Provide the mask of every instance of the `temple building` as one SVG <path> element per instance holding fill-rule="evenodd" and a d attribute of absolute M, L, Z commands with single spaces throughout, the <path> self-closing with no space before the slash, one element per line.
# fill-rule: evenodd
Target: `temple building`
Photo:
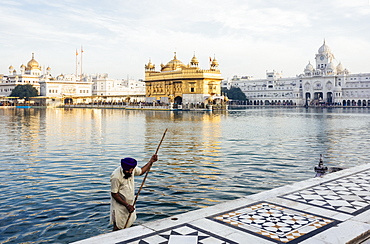
<path fill-rule="evenodd" d="M 225 87 L 238 87 L 245 93 L 250 105 L 295 105 L 299 106 L 322 105 L 357 106 L 365 106 L 370 107 L 370 73 L 365 73 L 351 74 L 348 69 L 344 68 L 341 62 L 337 61 L 328 45 L 324 42 L 315 55 L 315 64 L 308 63 L 301 74 L 291 77 L 284 78 L 281 72 L 274 71 L 266 72 L 266 79 L 254 79 L 249 76 L 235 76 L 230 80 L 223 83 Z"/>
<path fill-rule="evenodd" d="M 18 85 L 32 84 L 38 91 L 40 96 L 59 98 L 65 96 L 92 96 L 92 82 L 90 77 L 85 75 L 77 76 L 73 74 L 71 75 L 66 75 L 62 74 L 55 77 L 51 76 L 51 68 L 49 67 L 43 70 L 41 65 L 35 60 L 33 52 L 32 54 L 32 59 L 28 62 L 26 67 L 23 63 L 20 67 L 20 72 L 17 72 L 12 65 L 9 68 L 9 75 L 2 75 L 2 79 L 0 81 L 0 96 L 9 96 L 14 88 Z"/>
<path fill-rule="evenodd" d="M 23 63 L 19 68 L 19 73 L 11 64 L 9 67 L 9 75 L 2 75 L 2 79 L 0 81 L 0 96 L 9 96 L 14 88 L 18 85 L 23 85 L 30 84 L 34 86 L 40 92 L 39 78 L 41 75 L 42 71 L 41 67 L 38 62 L 34 59 L 34 55 L 32 52 L 32 59 L 27 63 L 27 67 Z M 51 69 L 48 67 L 49 71 Z"/>
<path fill-rule="evenodd" d="M 210 104 L 217 104 L 222 103 L 225 99 L 225 97 L 221 95 L 221 83 L 222 79 L 216 58 L 211 59 L 210 65 L 209 69 L 204 70 L 199 67 L 199 61 L 194 54 L 188 66 L 178 60 L 175 52 L 174 58 L 165 65 L 161 64 L 160 72 L 155 70 L 155 65 L 149 60 L 148 64 L 145 65 L 145 72 L 146 98 L 146 102 L 153 102 L 154 101 L 166 103 L 185 104 L 195 104 L 199 103 Z"/>

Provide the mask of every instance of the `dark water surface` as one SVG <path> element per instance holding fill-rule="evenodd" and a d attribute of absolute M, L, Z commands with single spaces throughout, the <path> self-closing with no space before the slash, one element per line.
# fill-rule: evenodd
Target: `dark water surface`
<path fill-rule="evenodd" d="M 110 174 L 119 164 L 120 158 L 129 156 L 138 159 L 140 167 L 146 163 L 154 152 L 165 129 L 169 129 L 159 153 L 159 161 L 154 165 L 138 200 L 138 224 L 209 206 L 309 178 L 314 176 L 313 168 L 322 152 L 327 166 L 351 167 L 369 162 L 370 116 L 368 109 L 305 109 L 301 108 L 283 109 L 260 108 L 209 113 L 204 112 L 135 111 L 86 109 L 0 109 L 1 194 L 0 199 L 0 243 L 68 243 L 111 231 L 109 216 Z M 140 186 L 143 177 L 137 177 L 136 187 Z"/>

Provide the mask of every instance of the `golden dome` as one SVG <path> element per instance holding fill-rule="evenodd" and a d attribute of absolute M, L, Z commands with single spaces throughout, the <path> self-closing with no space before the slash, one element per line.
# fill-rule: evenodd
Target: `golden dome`
<path fill-rule="evenodd" d="M 12 70 L 15 68 L 11 65 L 10 67 L 9 65 L 9 69 Z"/>
<path fill-rule="evenodd" d="M 155 65 L 151 62 L 151 60 L 150 58 L 148 64 L 145 65 L 145 69 L 148 70 L 154 70 L 155 69 Z"/>
<path fill-rule="evenodd" d="M 215 59 L 217 58 L 214 58 L 211 65 L 214 66 L 218 66 L 219 65 L 217 60 Z"/>
<path fill-rule="evenodd" d="M 52 69 L 48 66 L 46 70 L 50 71 Z"/>
<path fill-rule="evenodd" d="M 32 58 L 27 64 L 27 68 L 31 69 L 34 68 L 39 68 L 39 64 L 34 58 L 34 53 L 32 53 Z"/>
<path fill-rule="evenodd" d="M 162 67 L 161 71 L 166 71 L 177 70 L 179 68 L 184 68 L 187 66 L 185 65 L 181 62 L 181 61 L 177 59 L 176 54 L 175 52 L 174 58 L 166 64 L 166 65 Z"/>
<path fill-rule="evenodd" d="M 199 63 L 198 59 L 196 58 L 195 53 L 193 57 L 191 60 L 190 64 L 193 65 L 198 65 Z"/>

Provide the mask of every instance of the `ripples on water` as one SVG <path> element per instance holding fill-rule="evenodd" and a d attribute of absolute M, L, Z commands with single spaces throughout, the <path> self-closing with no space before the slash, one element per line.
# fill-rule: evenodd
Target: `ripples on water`
<path fill-rule="evenodd" d="M 127 156 L 138 158 L 141 167 L 154 152 L 165 128 L 169 130 L 159 152 L 159 160 L 151 171 L 138 201 L 138 224 L 213 205 L 223 201 L 234 199 L 312 177 L 314 173 L 312 169 L 317 162 L 319 154 L 324 154 L 327 166 L 351 167 L 368 162 L 368 146 L 370 135 L 370 117 L 367 109 L 277 109 L 260 108 L 214 113 L 184 112 L 71 109 L 0 109 L 1 175 L 0 243 L 68 243 L 111 231 L 109 224 L 109 175 L 119 164 L 120 158 Z M 142 178 L 138 176 L 136 186 L 140 185 Z"/>

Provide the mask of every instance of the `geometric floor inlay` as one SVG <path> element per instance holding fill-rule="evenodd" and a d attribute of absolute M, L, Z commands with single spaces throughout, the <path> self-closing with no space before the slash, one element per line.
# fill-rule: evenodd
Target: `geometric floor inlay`
<path fill-rule="evenodd" d="M 209 217 L 207 218 L 212 220 L 251 234 L 279 243 L 297 243 L 341 222 L 328 218 L 315 215 L 270 203 L 266 202 L 260 202 L 230 211 L 226 212 Z"/>
<path fill-rule="evenodd" d="M 347 214 L 356 215 L 370 208 L 370 170 L 366 171 L 331 181 L 305 189 L 281 196 L 280 197 L 282 198 L 304 203 L 319 207 L 336 211 Z"/>
<path fill-rule="evenodd" d="M 221 244 L 238 244 L 232 241 L 196 227 L 189 224 L 183 224 L 149 234 L 145 235 L 136 238 L 116 243 L 119 244 L 180 244 L 206 244 L 210 243 Z"/>

